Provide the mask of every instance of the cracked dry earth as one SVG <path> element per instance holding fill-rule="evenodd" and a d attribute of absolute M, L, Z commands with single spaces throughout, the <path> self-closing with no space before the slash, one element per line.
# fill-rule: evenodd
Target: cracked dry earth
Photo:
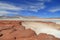
<path fill-rule="evenodd" d="M 33 31 L 35 30 L 30 29 L 26 29 L 21 23 L 23 22 L 19 21 L 0 21 L 0 40 L 60 40 L 60 39 L 56 38 L 55 36 L 43 33 L 41 33 L 38 35 Z"/>

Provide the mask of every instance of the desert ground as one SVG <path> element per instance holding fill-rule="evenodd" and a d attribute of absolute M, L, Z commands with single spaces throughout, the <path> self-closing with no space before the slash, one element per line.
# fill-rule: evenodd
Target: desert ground
<path fill-rule="evenodd" d="M 60 40 L 60 24 L 57 23 L 59 22 L 55 22 L 47 21 L 48 22 L 44 21 L 33 21 L 29 20 L 31 21 L 28 21 L 24 20 L 26 21 L 20 20 L 0 20 L 0 39 L 3 40 Z"/>

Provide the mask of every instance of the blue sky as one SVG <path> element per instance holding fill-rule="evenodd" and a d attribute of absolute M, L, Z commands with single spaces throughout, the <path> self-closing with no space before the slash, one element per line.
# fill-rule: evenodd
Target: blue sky
<path fill-rule="evenodd" d="M 2 15 L 9 16 L 13 16 L 17 15 L 28 16 L 34 16 L 42 18 L 60 18 L 60 0 L 0 0 L 0 16 L 4 16 Z"/>

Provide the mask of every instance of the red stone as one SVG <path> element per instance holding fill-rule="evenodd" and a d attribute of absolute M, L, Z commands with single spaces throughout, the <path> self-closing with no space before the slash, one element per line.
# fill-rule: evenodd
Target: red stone
<path fill-rule="evenodd" d="M 38 39 L 41 40 L 59 40 L 57 38 L 52 35 L 47 34 L 43 33 L 41 33 L 38 35 Z"/>
<path fill-rule="evenodd" d="M 19 31 L 19 30 L 12 33 L 12 35 L 16 37 L 17 38 L 22 38 L 31 37 L 36 35 L 34 31 L 30 29 L 25 29 L 27 30 Z"/>

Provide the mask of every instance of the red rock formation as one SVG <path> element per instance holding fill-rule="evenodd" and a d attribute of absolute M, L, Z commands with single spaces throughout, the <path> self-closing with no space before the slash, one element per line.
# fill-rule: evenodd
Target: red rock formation
<path fill-rule="evenodd" d="M 22 31 L 20 31 L 18 30 L 13 32 L 12 35 L 17 38 L 25 38 L 29 37 L 36 36 L 36 35 L 34 31 L 30 29 L 26 29 Z"/>
<path fill-rule="evenodd" d="M 9 21 L 5 20 L 5 21 L 0 20 L 0 40 L 60 40 L 60 39 L 57 38 L 52 35 L 47 34 L 43 33 L 42 33 L 38 35 L 36 35 L 36 34 L 33 30 L 29 29 L 25 29 L 25 28 L 22 24 L 21 26 L 21 21 Z"/>
<path fill-rule="evenodd" d="M 38 39 L 41 40 L 59 40 L 57 38 L 52 35 L 47 34 L 43 33 L 41 33 L 38 35 Z"/>
<path fill-rule="evenodd" d="M 30 38 L 26 37 L 28 38 L 19 38 L 15 40 L 39 40 L 35 37 L 28 37 Z"/>

